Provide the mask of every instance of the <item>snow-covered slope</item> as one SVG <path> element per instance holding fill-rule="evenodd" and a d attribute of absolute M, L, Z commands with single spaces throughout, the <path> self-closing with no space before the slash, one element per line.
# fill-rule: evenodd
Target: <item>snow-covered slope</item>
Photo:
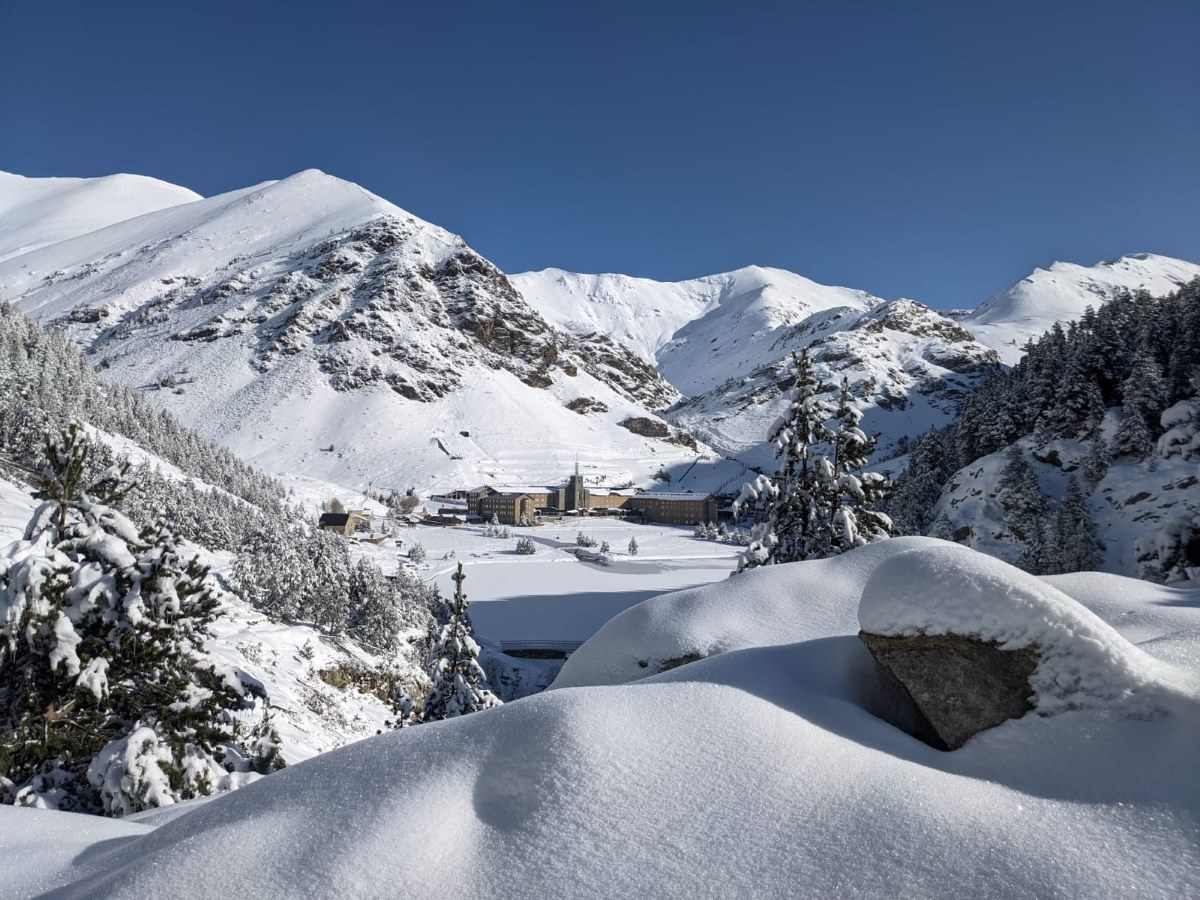
<path fill-rule="evenodd" d="M 691 447 L 632 434 L 617 423 L 672 403 L 679 395 L 649 365 L 602 335 L 578 340 L 551 327 L 531 308 L 498 270 L 454 236 L 349 183 L 310 169 L 289 178 L 140 216 L 0 263 L 0 284 L 6 297 L 44 324 L 59 323 L 91 354 L 106 378 L 149 390 L 182 419 L 267 470 L 346 484 L 397 487 L 465 486 L 488 480 L 531 482 L 559 479 L 581 455 L 595 481 L 643 480 L 665 463 L 695 459 Z"/>
<path fill-rule="evenodd" d="M 232 555 L 191 547 L 215 573 L 213 585 L 222 603 L 205 651 L 215 663 L 242 671 L 261 684 L 270 700 L 285 759 L 291 763 L 377 733 L 394 715 L 390 704 L 371 694 L 343 684 L 342 673 L 392 666 L 399 681 L 419 686 L 425 675 L 401 655 L 385 661 L 371 655 L 349 641 L 328 637 L 312 626 L 271 621 L 234 594 L 220 588 L 227 584 Z M 0 547 L 20 538 L 37 504 L 25 487 L 0 476 Z M 135 449 L 141 460 L 172 477 L 173 467 L 154 455 L 90 429 L 92 434 L 122 450 Z M 262 714 L 259 708 L 238 713 L 246 729 L 255 726 Z"/>
<path fill-rule="evenodd" d="M 513 285 L 550 321 L 577 335 L 599 330 L 630 347 L 644 359 L 656 363 L 666 378 L 687 396 L 703 393 L 732 377 L 738 377 L 757 365 L 780 329 L 799 323 L 818 313 L 846 310 L 862 313 L 884 302 L 863 291 L 822 285 L 785 270 L 751 266 L 739 270 L 676 283 L 660 282 L 621 275 L 582 275 L 551 269 L 512 276 Z"/>
<path fill-rule="evenodd" d="M 1167 295 L 1200 275 L 1200 265 L 1150 253 L 1137 253 L 1088 267 L 1066 262 L 1055 262 L 1047 269 L 1039 268 L 1007 289 L 993 296 L 960 320 L 980 341 L 996 350 L 1008 365 L 1020 360 L 1025 342 L 1044 333 L 1055 324 L 1078 319 L 1089 305 L 1097 307 L 1120 290 L 1145 290 L 1153 296 Z"/>
<path fill-rule="evenodd" d="M 954 547 L 980 579 L 1001 589 L 1012 578 L 1022 591 L 1071 610 L 1074 596 L 1163 618 L 1160 637 L 1133 648 L 1117 629 L 1092 628 L 1091 658 L 1108 680 L 1124 677 L 1123 661 L 1138 659 L 1165 701 L 1152 716 L 1129 713 L 1122 701 L 1007 721 L 950 754 L 933 750 L 884 720 L 901 702 L 855 635 L 861 584 L 884 565 L 901 578 L 947 545 L 926 538 L 856 550 L 842 559 L 860 572 L 826 589 L 827 563 L 800 563 L 761 570 L 705 589 L 648 602 L 687 614 L 686 628 L 716 644 L 732 619 L 746 619 L 742 648 L 626 684 L 555 690 L 468 717 L 382 735 L 295 766 L 149 829 L 97 821 L 91 848 L 67 830 L 74 855 L 63 855 L 49 839 L 60 821 L 38 811 L 0 809 L 0 847 L 13 862 L 0 877 L 9 892 L 65 886 L 60 896 L 313 896 L 831 897 L 1194 896 L 1200 887 L 1200 783 L 1192 760 L 1200 732 L 1200 701 L 1192 689 L 1199 632 L 1195 591 L 1174 594 L 1192 624 L 1160 606 L 1162 587 L 1058 581 L 1057 590 L 987 557 Z M 654 628 L 677 629 L 679 619 L 660 615 Z M 1063 622 L 1086 620 L 1090 614 L 1077 608 Z M 797 593 L 818 604 L 783 602 Z"/>
<path fill-rule="evenodd" d="M 30 178 L 0 171 L 0 260 L 44 246 L 79 236 L 118 222 L 148 213 L 201 199 L 200 195 L 184 188 L 148 177 L 124 174 L 93 178 Z"/>
<path fill-rule="evenodd" d="M 617 275 L 581 275 L 552 270 L 514 275 L 512 281 L 547 319 L 578 335 L 604 329 L 647 359 L 653 359 L 662 374 L 687 397 L 669 411 L 669 418 L 722 452 L 761 467 L 771 461 L 763 440 L 789 394 L 791 354 L 805 347 L 813 353 L 819 375 L 831 384 L 847 377 L 867 412 L 866 427 L 882 434 L 880 457 L 887 458 L 896 440 L 945 422 L 963 392 L 973 386 L 983 366 L 997 359 L 960 326 L 913 300 L 886 302 L 863 291 L 822 285 L 785 270 L 752 267 L 674 284 Z"/>
<path fill-rule="evenodd" d="M 668 418 L 709 444 L 754 466 L 772 466 L 772 449 L 764 442 L 771 426 L 789 400 L 794 379 L 793 354 L 806 347 L 813 360 L 815 373 L 834 391 L 845 379 L 864 414 L 863 427 L 880 436 L 876 459 L 885 461 L 900 452 L 896 442 L 951 420 L 962 397 L 977 385 L 984 372 L 997 361 L 995 354 L 952 321 L 915 301 L 897 300 L 860 313 L 844 308 L 810 316 L 801 323 L 776 330 L 750 367 L 701 394 L 686 399 L 668 411 Z"/>
<path fill-rule="evenodd" d="M 1197 490 L 1197 460 L 1176 454 L 1167 458 L 1154 456 L 1151 466 L 1142 461 L 1119 457 L 1112 461 L 1104 477 L 1087 493 L 1087 504 L 1102 551 L 1098 570 L 1131 575 L 1139 572 L 1137 547 L 1188 506 L 1200 504 L 1200 494 Z M 982 457 L 953 474 L 934 510 L 934 519 L 945 517 L 944 526 L 957 542 L 1015 564 L 1023 545 L 1011 532 L 1000 484 L 1007 461 L 1007 449 Z M 1082 479 L 1081 466 L 1089 451 L 1088 441 L 1063 438 L 1046 441 L 1029 434 L 1015 443 L 1032 467 L 1042 490 L 1057 502 L 1064 496 L 1069 478 Z M 1119 423 L 1113 410 L 1102 423 L 1101 434 L 1110 442 Z"/>

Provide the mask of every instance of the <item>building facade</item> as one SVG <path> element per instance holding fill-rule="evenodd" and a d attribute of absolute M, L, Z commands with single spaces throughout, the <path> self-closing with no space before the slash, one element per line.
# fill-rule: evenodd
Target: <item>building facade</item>
<path fill-rule="evenodd" d="M 718 504 L 715 496 L 711 494 L 705 495 L 690 493 L 654 493 L 641 494 L 631 498 L 625 508 L 641 514 L 647 522 L 680 525 L 693 525 L 716 521 Z"/>
<path fill-rule="evenodd" d="M 322 512 L 318 522 L 318 527 L 322 530 L 346 536 L 352 535 L 358 531 L 369 532 L 371 527 L 371 516 L 366 510 L 351 510 L 343 513 Z"/>
<path fill-rule="evenodd" d="M 502 525 L 520 525 L 523 518 L 526 523 L 532 523 L 536 516 L 539 503 L 533 496 L 527 493 L 505 492 L 497 492 L 482 497 L 479 506 L 479 516 L 489 523 L 494 516 Z"/>
<path fill-rule="evenodd" d="M 582 476 L 577 473 L 569 477 L 567 484 L 556 487 L 528 486 L 483 486 L 464 492 L 469 512 L 489 522 L 494 515 L 502 524 L 518 525 L 523 515 L 531 523 L 538 509 L 553 509 L 583 513 L 594 510 L 603 514 L 633 514 L 648 522 L 679 525 L 694 525 L 704 522 L 715 522 L 718 518 L 718 503 L 715 495 L 692 493 L 641 493 L 635 490 L 587 489 Z"/>

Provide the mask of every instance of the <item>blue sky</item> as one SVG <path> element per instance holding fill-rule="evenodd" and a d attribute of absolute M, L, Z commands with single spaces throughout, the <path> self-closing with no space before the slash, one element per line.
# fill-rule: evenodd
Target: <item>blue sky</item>
<path fill-rule="evenodd" d="M 1200 260 L 1200 136 L 1200 2 L 778 2 L 357 2 L 19 2 L 0 0 L 0 169 L 32 175 L 150 174 L 210 195 L 314 166 L 354 182 L 464 237 L 507 272 L 550 266 L 678 279 L 754 264 L 785 267 L 815 279 L 945 306 L 972 306 L 1034 268 L 1059 258 L 1088 264 L 1130 252 L 1150 251 Z"/>

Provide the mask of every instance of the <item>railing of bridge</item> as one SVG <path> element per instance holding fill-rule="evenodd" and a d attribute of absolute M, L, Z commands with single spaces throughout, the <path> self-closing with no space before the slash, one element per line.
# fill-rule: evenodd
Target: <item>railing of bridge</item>
<path fill-rule="evenodd" d="M 582 645 L 583 641 L 526 640 L 499 641 L 501 652 L 538 650 L 572 652 Z"/>

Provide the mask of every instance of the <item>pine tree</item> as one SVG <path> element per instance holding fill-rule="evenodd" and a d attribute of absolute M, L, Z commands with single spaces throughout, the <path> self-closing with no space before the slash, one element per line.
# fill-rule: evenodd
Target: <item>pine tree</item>
<path fill-rule="evenodd" d="M 785 412 L 774 424 L 767 438 L 780 462 L 775 477 L 761 476 L 744 486 L 735 505 L 735 513 L 750 504 L 765 506 L 765 520 L 753 527 L 750 544 L 739 559 L 737 572 L 762 565 L 796 561 L 825 555 L 829 547 L 818 466 L 825 459 L 819 455 L 819 445 L 829 439 L 825 423 L 833 413 L 820 397 L 825 387 L 814 374 L 807 349 L 793 357 L 796 375 L 794 394 Z"/>
<path fill-rule="evenodd" d="M 1090 442 L 1088 451 L 1081 464 L 1081 472 L 1085 481 L 1090 488 L 1094 489 L 1106 475 L 1111 462 L 1107 443 L 1102 436 L 1097 432 Z"/>
<path fill-rule="evenodd" d="M 954 540 L 952 527 L 947 515 L 944 513 L 935 520 L 931 536 L 944 540 L 950 541 Z"/>
<path fill-rule="evenodd" d="M 399 647 L 402 623 L 397 596 L 393 588 L 387 581 L 379 567 L 364 557 L 354 564 L 350 574 L 348 633 L 361 645 L 376 652 L 392 653 Z"/>
<path fill-rule="evenodd" d="M 1154 426 L 1165 405 L 1165 393 L 1159 366 L 1149 354 L 1143 352 L 1136 357 L 1129 375 L 1122 384 L 1122 420 L 1114 437 L 1115 450 L 1118 454 L 1143 460 L 1154 451 Z"/>
<path fill-rule="evenodd" d="M 1101 561 L 1095 526 L 1087 504 L 1087 500 L 1077 479 L 1073 475 L 1069 480 L 1065 495 L 1055 512 L 1053 528 L 1053 541 L 1045 574 L 1054 574 L 1094 570 Z"/>
<path fill-rule="evenodd" d="M 448 619 L 432 652 L 435 661 L 432 675 L 433 685 L 424 702 L 420 719 L 426 722 L 456 717 L 500 705 L 501 701 L 485 687 L 487 678 L 478 661 L 479 648 L 472 636 L 467 612 L 468 602 L 462 588 L 465 576 L 460 562 L 453 577 L 456 586 L 454 597 L 448 605 Z"/>
<path fill-rule="evenodd" d="M 859 426 L 863 414 L 851 403 L 848 383 L 844 378 L 836 412 L 837 424 L 833 441 L 832 473 L 833 479 L 829 486 L 831 549 L 835 554 L 891 536 L 892 520 L 877 508 L 891 486 L 883 474 L 863 472 L 876 445 L 876 439 L 866 435 Z"/>
<path fill-rule="evenodd" d="M 306 551 L 303 558 L 308 562 L 305 570 L 307 603 L 304 612 L 306 617 L 331 634 L 340 634 L 347 628 L 350 616 L 350 596 L 351 566 L 347 543 L 341 538 L 324 530 L 314 529 L 308 535 L 305 545 Z"/>
<path fill-rule="evenodd" d="M 753 502 L 765 506 L 765 521 L 755 526 L 750 543 L 739 559 L 738 572 L 761 565 L 827 557 L 889 535 L 892 524 L 888 516 L 876 508 L 889 485 L 882 475 L 861 472 L 875 443 L 858 427 L 862 415 L 851 402 L 848 384 L 844 382 L 836 411 L 819 397 L 826 389 L 815 376 L 806 350 L 794 357 L 796 369 L 796 390 L 784 415 L 774 424 L 769 439 L 781 464 L 774 478 L 763 476 L 743 486 L 735 511 Z M 836 418 L 836 427 L 831 431 L 825 423 Z"/>
<path fill-rule="evenodd" d="M 627 551 L 630 556 L 637 556 L 639 549 L 639 547 L 635 537 L 631 537 L 628 546 Z"/>
<path fill-rule="evenodd" d="M 90 448 L 78 423 L 45 441 L 46 464 L 40 487 L 42 503 L 29 523 L 24 540 L 9 547 L 0 563 L 0 606 L 8 611 L 0 630 L 0 759 L 7 802 L 120 815 L 235 786 L 231 769 L 255 763 L 255 753 L 235 742 L 229 712 L 250 703 L 240 681 L 205 662 L 199 654 L 218 604 L 208 585 L 208 569 L 182 556 L 176 536 L 162 523 L 139 534 L 130 521 L 107 505 L 131 489 L 123 469 L 108 469 L 94 479 L 84 479 Z"/>
<path fill-rule="evenodd" d="M 894 521 L 894 533 L 905 535 L 927 534 L 933 522 L 933 511 L 942 494 L 943 486 L 960 466 L 953 426 L 945 429 L 930 429 L 913 444 L 907 466 L 895 482 L 894 489 L 887 498 L 886 510 Z"/>
<path fill-rule="evenodd" d="M 1042 490 L 1033 470 L 1017 445 L 1012 445 L 1007 456 L 1008 461 L 1002 473 L 999 485 L 1001 500 L 1005 510 L 1005 523 L 1021 547 L 1018 565 L 1035 574 L 1041 574 L 1048 564 L 1049 556 L 1048 526 L 1049 502 Z"/>
<path fill-rule="evenodd" d="M 1092 361 L 1081 345 L 1073 352 L 1063 374 L 1062 381 L 1055 393 L 1052 420 L 1056 429 L 1064 433 L 1076 432 L 1081 425 L 1093 427 L 1104 417 L 1105 406 L 1101 392 L 1091 365 Z"/>

